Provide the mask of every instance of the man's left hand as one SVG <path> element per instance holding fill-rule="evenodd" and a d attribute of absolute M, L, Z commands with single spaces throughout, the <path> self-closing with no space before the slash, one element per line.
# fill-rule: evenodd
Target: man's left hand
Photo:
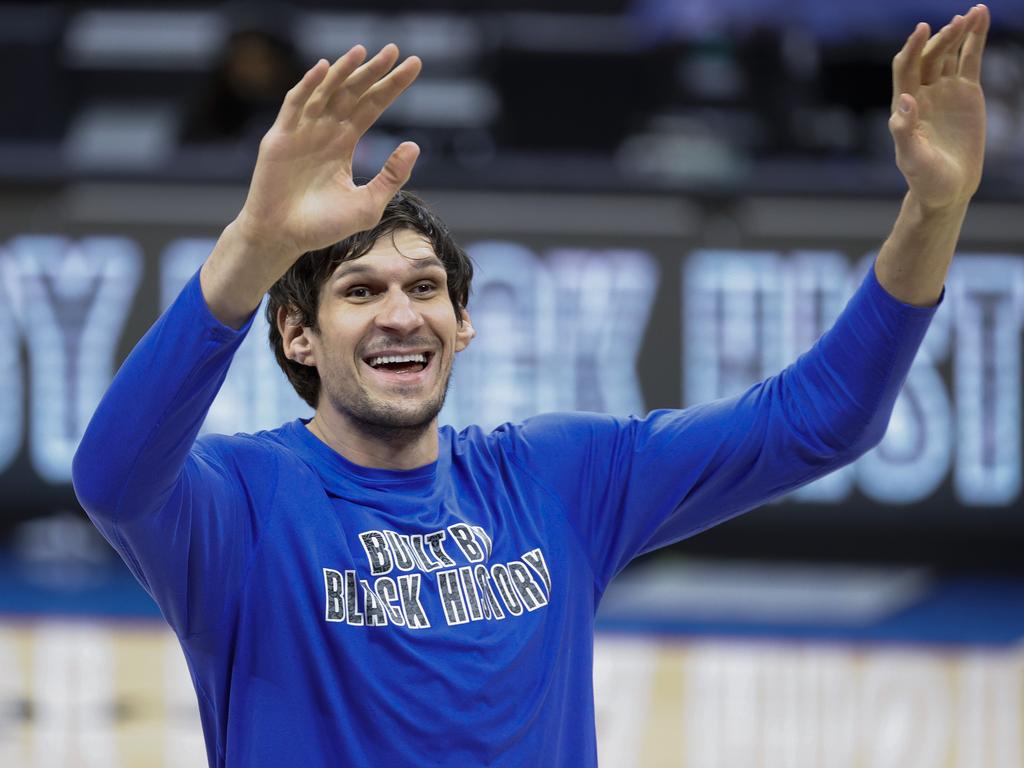
<path fill-rule="evenodd" d="M 982 56 L 990 20 L 988 8 L 979 4 L 963 15 L 958 15 L 933 36 L 927 24 L 919 23 L 893 61 L 893 95 L 889 127 L 895 141 L 897 165 L 906 178 L 912 194 L 924 208 L 937 209 L 966 204 L 977 189 L 981 177 L 984 153 L 986 124 L 984 99 L 980 83 Z"/>

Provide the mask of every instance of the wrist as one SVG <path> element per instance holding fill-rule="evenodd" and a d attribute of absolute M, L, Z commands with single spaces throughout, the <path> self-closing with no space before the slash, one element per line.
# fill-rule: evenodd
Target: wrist
<path fill-rule="evenodd" d="M 250 258 L 258 258 L 265 263 L 281 262 L 286 264 L 285 269 L 297 260 L 303 251 L 277 232 L 268 230 L 259 220 L 252 216 L 243 208 L 232 222 L 226 226 L 223 235 L 236 242 L 239 250 L 246 252 Z"/>
<path fill-rule="evenodd" d="M 903 203 L 903 211 L 915 215 L 920 221 L 932 221 L 939 222 L 943 221 L 958 222 L 963 220 L 970 202 L 970 198 L 939 204 L 929 203 L 911 189 L 906 193 Z"/>
<path fill-rule="evenodd" d="M 294 251 L 281 243 L 267 238 L 241 215 L 226 226 L 201 271 L 201 287 L 209 308 L 216 318 L 226 325 L 239 328 L 260 304 L 264 295 L 298 258 Z"/>

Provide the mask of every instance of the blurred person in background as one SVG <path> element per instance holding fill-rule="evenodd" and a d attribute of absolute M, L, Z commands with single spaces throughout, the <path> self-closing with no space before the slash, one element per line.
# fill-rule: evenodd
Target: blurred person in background
<path fill-rule="evenodd" d="M 422 63 L 389 45 L 369 60 L 358 45 L 331 64 L 321 59 L 289 92 L 260 149 L 247 200 L 199 271 L 127 359 L 99 406 L 74 459 L 74 484 L 85 510 L 156 601 L 181 642 L 196 687 L 210 766 L 596 765 L 592 664 L 594 614 L 606 585 L 633 557 L 692 535 L 851 462 L 881 440 L 899 390 L 937 306 L 967 207 L 981 179 L 986 119 L 979 75 L 990 14 L 978 5 L 934 34 L 919 23 L 894 61 L 890 127 L 908 190 L 893 229 L 860 287 L 832 328 L 792 366 L 735 397 L 692 408 L 623 419 L 594 414 L 548 414 L 486 434 L 474 427 L 458 433 L 437 423 L 455 358 L 475 336 L 467 308 L 472 266 L 443 223 L 416 197 L 403 192 L 419 152 L 409 141 L 395 149 L 378 175 L 360 187 L 351 176 L 356 143 L 419 73 Z M 256 435 L 196 435 L 265 293 L 277 361 L 316 415 Z"/>
<path fill-rule="evenodd" d="M 237 141 L 255 144 L 272 123 L 281 102 L 290 87 L 302 74 L 293 44 L 269 19 L 257 24 L 251 20 L 239 24 L 229 38 L 206 87 L 194 104 L 190 105 L 183 124 L 181 138 L 186 143 L 207 143 Z"/>

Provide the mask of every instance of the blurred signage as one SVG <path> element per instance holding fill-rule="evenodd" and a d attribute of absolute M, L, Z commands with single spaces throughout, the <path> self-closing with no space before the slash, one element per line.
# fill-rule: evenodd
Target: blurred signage
<path fill-rule="evenodd" d="M 946 287 L 946 294 L 912 367 L 883 443 L 863 459 L 795 493 L 796 500 L 836 503 L 849 498 L 854 487 L 875 502 L 898 505 L 926 500 L 951 476 L 958 501 L 966 505 L 1009 506 L 1021 497 L 1021 332 L 1024 325 L 1024 255 L 960 253 L 954 262 Z M 813 344 L 822 331 L 831 325 L 873 262 L 875 253 L 853 265 L 839 252 L 823 251 L 790 253 L 703 250 L 692 254 L 684 264 L 681 291 L 683 299 L 685 402 L 689 405 L 731 394 L 785 367 Z"/>

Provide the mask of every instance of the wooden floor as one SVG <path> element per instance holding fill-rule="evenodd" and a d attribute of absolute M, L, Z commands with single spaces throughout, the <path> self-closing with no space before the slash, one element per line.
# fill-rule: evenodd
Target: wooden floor
<path fill-rule="evenodd" d="M 604 634 L 597 638 L 595 676 L 601 765 L 610 768 L 1023 768 L 1024 716 L 1024 650 L 999 650 L 757 640 L 664 638 Z M 206 761 L 192 685 L 175 639 L 162 625 L 148 622 L 0 621 L 0 765 L 4 768 L 196 768 Z"/>

